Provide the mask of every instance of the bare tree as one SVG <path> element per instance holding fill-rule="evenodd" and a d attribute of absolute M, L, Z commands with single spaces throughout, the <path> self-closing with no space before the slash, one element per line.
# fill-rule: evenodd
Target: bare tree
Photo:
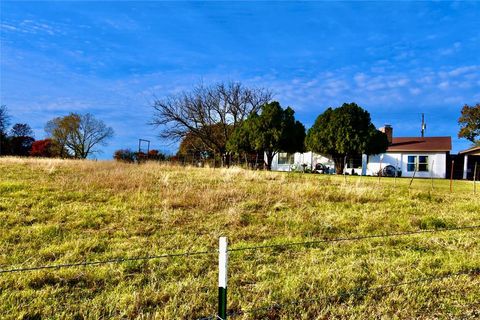
<path fill-rule="evenodd" d="M 188 92 L 184 92 L 161 99 L 155 99 L 153 106 L 154 110 L 154 116 L 151 124 L 161 128 L 160 137 L 168 139 L 181 140 L 189 134 L 198 138 L 209 151 L 221 154 L 223 159 L 228 163 L 227 150 L 226 146 L 231 134 L 250 114 L 258 111 L 263 105 L 271 100 L 273 94 L 268 90 L 261 88 L 248 88 L 237 82 L 219 83 L 210 86 L 198 85 Z"/>
<path fill-rule="evenodd" d="M 5 150 L 7 139 L 7 128 L 9 125 L 10 115 L 9 117 L 8 110 L 6 106 L 7 105 L 0 105 L 0 155 L 1 155 L 6 152 L 2 152 L 4 148 Z"/>
<path fill-rule="evenodd" d="M 34 136 L 34 132 L 33 131 L 29 125 L 25 123 L 16 123 L 12 128 L 10 131 L 10 135 L 13 137 L 25 137 L 29 136 L 32 137 Z"/>
<path fill-rule="evenodd" d="M 25 123 L 17 123 L 11 128 L 10 132 L 9 147 L 10 154 L 18 156 L 28 156 L 33 144 L 35 140 L 33 131 L 29 125 Z"/>
<path fill-rule="evenodd" d="M 45 128 L 46 132 L 61 146 L 61 156 L 71 156 L 83 159 L 94 153 L 99 152 L 96 148 L 99 145 L 105 145 L 107 140 L 113 136 L 113 128 L 107 127 L 103 121 L 94 118 L 94 116 L 88 113 L 83 115 L 72 113 L 67 116 L 54 118 L 48 122 Z"/>
<path fill-rule="evenodd" d="M 6 134 L 7 126 L 8 128 L 10 118 L 6 105 L 1 105 L 0 108 L 0 133 Z"/>

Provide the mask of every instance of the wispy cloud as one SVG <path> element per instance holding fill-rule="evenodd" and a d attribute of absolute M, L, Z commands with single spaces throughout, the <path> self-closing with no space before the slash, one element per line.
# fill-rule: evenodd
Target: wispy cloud
<path fill-rule="evenodd" d="M 455 42 L 454 44 L 446 48 L 443 48 L 438 51 L 440 55 L 452 55 L 456 53 L 460 50 L 462 46 L 461 42 Z"/>
<path fill-rule="evenodd" d="M 22 20 L 18 22 L 9 21 L 9 22 L 4 21 L 0 24 L 0 28 L 5 32 L 13 32 L 26 34 L 37 35 L 49 35 L 51 36 L 60 34 L 64 34 L 61 28 L 50 23 L 42 21 L 37 21 L 26 19 L 27 20 Z"/>
<path fill-rule="evenodd" d="M 115 148 L 134 147 L 138 138 L 145 137 L 159 144 L 155 130 L 147 125 L 152 115 L 151 104 L 154 96 L 161 97 L 189 89 L 200 82 L 241 81 L 250 86 L 270 88 L 281 103 L 293 107 L 307 128 L 326 107 L 353 101 L 368 109 L 377 123 L 395 122 L 397 132 L 417 134 L 413 121 L 421 111 L 437 123 L 430 131 L 456 136 L 456 119 L 461 105 L 480 101 L 480 65 L 478 61 L 478 5 L 471 3 L 462 3 L 454 6 L 425 3 L 393 3 L 388 8 L 370 3 L 280 3 L 275 5 L 262 3 L 224 3 L 220 2 L 192 3 L 160 2 L 111 4 L 80 2 L 59 2 L 54 5 L 27 3 L 2 2 L 1 35 L 1 102 L 8 105 L 16 121 L 28 122 L 36 129 L 37 137 L 43 137 L 43 126 L 48 119 L 71 111 L 91 112 L 115 128 L 117 135 L 106 150 L 106 158 Z"/>

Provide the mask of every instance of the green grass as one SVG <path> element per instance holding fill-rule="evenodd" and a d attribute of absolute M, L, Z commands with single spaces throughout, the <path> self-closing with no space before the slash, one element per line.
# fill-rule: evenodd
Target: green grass
<path fill-rule="evenodd" d="M 2 158 L 0 162 L 0 269 L 191 251 L 216 251 L 219 236 L 227 235 L 230 248 L 331 238 L 475 225 L 480 225 L 480 195 L 474 196 L 472 182 L 454 181 L 454 193 L 449 192 L 449 180 L 434 180 L 433 190 L 430 180 L 415 179 L 410 189 L 410 180 L 351 176 L 337 176 L 251 171 L 236 168 L 226 169 L 186 168 L 156 164 L 132 165 L 109 162 L 42 160 Z M 229 253 L 228 310 L 247 312 L 238 319 L 289 319 L 366 318 L 399 319 L 474 318 L 480 316 L 480 276 L 458 276 L 380 291 L 367 292 L 362 289 L 452 272 L 480 268 L 480 230 L 439 232 L 388 238 L 236 252 Z M 0 274 L 0 319 L 88 319 L 111 318 L 134 319 L 192 319 L 213 314 L 216 310 L 217 292 L 217 258 L 215 254 L 161 259 L 94 266 Z M 252 312 L 247 310 L 271 306 L 277 303 L 285 306 Z"/>

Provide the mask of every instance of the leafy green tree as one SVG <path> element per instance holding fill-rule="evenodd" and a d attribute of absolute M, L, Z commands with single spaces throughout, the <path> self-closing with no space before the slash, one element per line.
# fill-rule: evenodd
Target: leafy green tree
<path fill-rule="evenodd" d="M 45 128 L 48 135 L 57 142 L 61 149 L 61 157 L 71 157 L 83 159 L 94 153 L 100 151 L 95 148 L 99 145 L 105 145 L 107 139 L 113 137 L 113 129 L 105 125 L 103 121 L 95 119 L 94 116 L 88 113 L 84 115 L 73 113 L 66 116 L 54 118 L 48 122 Z"/>
<path fill-rule="evenodd" d="M 475 104 L 477 105 L 471 107 L 465 104 L 461 111 L 461 116 L 458 121 L 458 122 L 461 127 L 457 137 L 464 138 L 468 140 L 477 145 L 480 145 L 480 103 Z"/>
<path fill-rule="evenodd" d="M 261 114 L 253 113 L 236 129 L 228 143 L 230 150 L 238 152 L 242 151 L 247 152 L 253 150 L 265 153 L 267 159 L 266 164 L 268 170 L 270 170 L 273 158 L 278 152 L 289 152 L 287 153 L 301 152 L 304 150 L 305 128 L 300 122 L 295 120 L 293 108 L 287 107 L 284 111 L 278 102 L 275 101 L 262 105 Z"/>
<path fill-rule="evenodd" d="M 377 130 L 371 122 L 370 114 L 355 103 L 345 103 L 340 107 L 335 109 L 329 108 L 322 114 L 318 116 L 313 126 L 308 131 L 306 139 L 306 147 L 314 152 L 331 156 L 335 164 L 337 173 L 342 173 L 344 168 L 344 160 L 345 156 L 353 156 L 365 153 L 368 154 L 378 154 L 386 151 L 388 147 L 388 140 L 385 134 Z"/>
<path fill-rule="evenodd" d="M 248 121 L 244 121 L 237 129 L 233 131 L 230 138 L 227 142 L 227 150 L 237 154 L 254 152 L 255 151 L 254 147 L 251 142 L 251 136 L 254 129 L 252 124 L 255 123 L 252 120 Z M 256 114 L 249 117 L 251 118 L 257 116 Z"/>

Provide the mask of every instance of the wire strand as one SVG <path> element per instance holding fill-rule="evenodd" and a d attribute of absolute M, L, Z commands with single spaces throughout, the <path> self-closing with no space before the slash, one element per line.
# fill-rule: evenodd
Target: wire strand
<path fill-rule="evenodd" d="M 417 279 L 403 282 L 392 283 L 392 284 L 378 286 L 347 291 L 347 292 L 324 296 L 307 299 L 294 300 L 283 303 L 276 303 L 272 305 L 264 307 L 254 308 L 243 311 L 230 312 L 229 316 L 233 317 L 243 315 L 247 313 L 254 313 L 274 309 L 279 309 L 283 307 L 308 303 L 320 300 L 329 300 L 348 297 L 361 293 L 365 293 L 385 290 L 388 289 L 394 289 L 398 287 L 416 284 L 424 282 L 435 281 L 439 281 L 445 279 L 464 275 L 479 276 L 480 274 L 480 267 L 475 267 L 477 268 L 452 273 L 448 273 L 427 277 Z"/>
<path fill-rule="evenodd" d="M 468 226 L 440 229 L 421 230 L 397 233 L 373 235 L 369 235 L 343 238 L 323 239 L 319 240 L 302 242 L 295 242 L 279 244 L 271 244 L 247 247 L 233 248 L 227 250 L 230 252 L 234 252 L 272 248 L 283 248 L 304 245 L 310 245 L 324 243 L 347 241 L 352 241 L 376 238 L 383 238 L 408 235 L 440 232 L 464 230 L 480 229 L 480 225 L 475 225 L 473 226 Z M 62 264 L 38 266 L 19 268 L 4 269 L 0 270 L 0 274 L 31 271 L 46 269 L 55 269 L 73 267 L 98 265 L 131 261 L 147 260 L 176 257 L 182 257 L 218 254 L 217 250 L 212 251 L 208 251 L 188 252 L 169 254 L 168 253 L 157 255 L 121 258 L 93 261 L 87 261 Z"/>
<path fill-rule="evenodd" d="M 186 257 L 191 256 L 206 255 L 217 254 L 217 251 L 199 251 L 195 252 L 187 252 L 171 254 L 165 254 L 146 256 L 142 256 L 126 258 L 118 258 L 105 260 L 91 261 L 51 265 L 47 265 L 30 267 L 20 268 L 16 268 L 0 270 L 0 274 L 6 273 L 10 273 L 30 271 L 46 269 L 55 269 L 73 267 L 98 265 L 114 263 L 120 263 L 130 261 L 134 261 L 147 260 L 167 258 L 178 257 Z"/>
<path fill-rule="evenodd" d="M 334 238 L 330 239 L 326 238 L 325 239 L 309 241 L 301 242 L 295 242 L 279 244 L 269 244 L 256 246 L 246 247 L 232 248 L 228 249 L 229 252 L 233 252 L 253 250 L 273 248 L 283 248 L 295 246 L 308 245 L 333 242 L 352 241 L 368 239 L 379 238 L 384 238 L 402 236 L 418 234 L 431 233 L 453 231 L 475 229 L 480 229 L 480 225 L 476 225 L 472 226 L 466 226 L 450 228 L 438 229 L 420 230 L 386 234 L 370 235 L 352 237 Z"/>

